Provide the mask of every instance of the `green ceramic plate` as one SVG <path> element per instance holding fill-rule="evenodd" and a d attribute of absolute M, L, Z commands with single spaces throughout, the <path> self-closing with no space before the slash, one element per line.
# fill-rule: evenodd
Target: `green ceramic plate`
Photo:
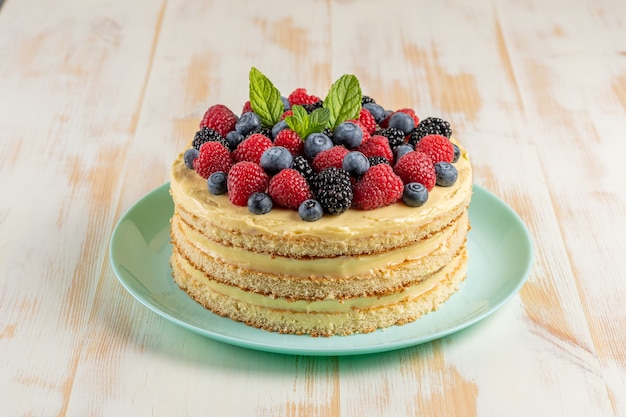
<path fill-rule="evenodd" d="M 412 346 L 446 336 L 469 326 L 491 314 L 517 293 L 528 275 L 532 262 L 532 243 L 525 225 L 514 211 L 497 197 L 478 185 L 474 185 L 474 193 L 469 210 L 472 228 L 468 237 L 468 247 L 470 259 L 467 279 L 450 299 L 436 311 L 425 316 L 413 323 L 381 330 L 367 334 L 315 338 L 307 336 L 285 335 L 260 330 L 213 314 L 195 302 L 173 282 L 168 260 L 171 253 L 169 238 L 169 219 L 173 212 L 173 203 L 169 194 L 169 184 L 164 184 L 146 195 L 124 214 L 114 229 L 110 245 L 110 260 L 115 273 L 124 287 L 138 300 L 150 309 L 165 318 L 192 331 L 218 341 L 253 349 L 281 353 L 309 355 L 349 355 L 381 352 Z"/>

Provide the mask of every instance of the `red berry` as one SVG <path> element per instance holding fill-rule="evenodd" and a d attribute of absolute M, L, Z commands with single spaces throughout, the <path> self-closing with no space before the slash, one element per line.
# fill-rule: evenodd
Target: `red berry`
<path fill-rule="evenodd" d="M 380 156 L 385 158 L 391 165 L 393 162 L 393 152 L 390 147 L 388 138 L 378 135 L 376 135 L 371 137 L 360 145 L 357 150 L 363 153 L 367 158 L 371 157 Z"/>
<path fill-rule="evenodd" d="M 401 179 L 394 173 L 392 167 L 386 164 L 381 164 L 371 167 L 355 185 L 353 189 L 354 193 L 353 205 L 357 208 L 365 210 L 375 209 L 387 206 L 398 201 L 402 196 L 404 185 Z"/>
<path fill-rule="evenodd" d="M 376 121 L 372 115 L 367 109 L 361 108 L 360 113 L 358 120 L 362 127 L 364 127 L 367 132 L 371 135 L 373 135 L 375 131 L 377 126 Z"/>
<path fill-rule="evenodd" d="M 213 173 L 219 171 L 228 172 L 232 165 L 231 155 L 228 149 L 218 142 L 205 142 L 200 148 L 198 157 L 193 161 L 194 170 L 201 176 L 206 179 Z"/>
<path fill-rule="evenodd" d="M 434 165 L 428 155 L 419 151 L 412 151 L 401 156 L 394 166 L 393 170 L 402 180 L 405 185 L 412 182 L 418 182 L 425 186 L 430 192 L 436 183 L 436 177 Z"/>
<path fill-rule="evenodd" d="M 423 137 L 416 145 L 416 150 L 426 153 L 431 159 L 433 164 L 440 162 L 452 162 L 454 158 L 454 148 L 451 142 L 445 136 L 434 134 Z"/>
<path fill-rule="evenodd" d="M 292 155 L 303 155 L 304 143 L 303 139 L 294 131 L 288 128 L 286 128 L 279 132 L 274 140 L 274 146 L 282 146 L 289 150 Z"/>
<path fill-rule="evenodd" d="M 312 104 L 322 100 L 318 97 L 313 95 L 308 95 L 306 88 L 297 88 L 288 96 L 288 100 L 291 105 L 297 105 Z"/>
<path fill-rule="evenodd" d="M 324 150 L 318 153 L 314 158 L 311 165 L 316 172 L 320 172 L 327 168 L 333 167 L 342 169 L 343 158 L 349 153 L 349 150 L 343 146 L 337 145 L 329 149 Z"/>
<path fill-rule="evenodd" d="M 239 206 L 246 206 L 249 198 L 254 192 L 265 192 L 268 186 L 269 178 L 263 169 L 256 163 L 245 161 L 234 164 L 227 175 L 227 187 L 229 198 L 232 204 Z"/>
<path fill-rule="evenodd" d="M 313 198 L 311 190 L 305 178 L 299 172 L 294 169 L 284 169 L 270 179 L 268 192 L 273 202 L 282 207 L 290 209 L 298 209 L 301 203 L 308 199 Z"/>
<path fill-rule="evenodd" d="M 205 127 L 205 126 L 213 129 L 225 137 L 227 133 L 235 129 L 235 124 L 237 121 L 237 116 L 229 109 L 226 106 L 219 104 L 210 107 L 206 111 L 200 124 L 200 128 Z"/>
<path fill-rule="evenodd" d="M 293 111 L 290 109 L 288 110 L 286 110 L 281 116 L 281 120 L 284 120 L 286 117 L 291 116 L 293 115 Z"/>
<path fill-rule="evenodd" d="M 366 142 L 371 136 L 366 126 L 359 120 L 351 120 L 360 127 L 363 133 L 363 136 L 362 143 Z"/>
<path fill-rule="evenodd" d="M 233 152 L 233 157 L 235 162 L 247 161 L 259 164 L 261 156 L 265 150 L 273 146 L 272 141 L 266 136 L 260 133 L 256 133 L 251 135 L 239 144 Z"/>
<path fill-rule="evenodd" d="M 246 102 L 243 107 L 242 112 L 242 114 L 247 112 L 251 112 L 253 111 L 251 105 L 250 101 L 246 101 Z"/>

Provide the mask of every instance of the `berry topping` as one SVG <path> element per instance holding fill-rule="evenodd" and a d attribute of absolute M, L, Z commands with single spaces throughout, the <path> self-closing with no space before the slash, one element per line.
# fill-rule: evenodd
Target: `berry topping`
<path fill-rule="evenodd" d="M 375 103 L 375 100 L 371 97 L 366 95 L 362 95 L 361 102 L 362 106 L 364 106 L 369 103 Z"/>
<path fill-rule="evenodd" d="M 185 164 L 188 169 L 194 169 L 193 164 L 194 160 L 199 156 L 199 152 L 198 150 L 194 148 L 190 148 L 185 151 L 183 156 L 184 162 Z"/>
<path fill-rule="evenodd" d="M 362 153 L 358 151 L 352 151 L 345 155 L 342 164 L 342 168 L 346 171 L 352 176 L 358 178 L 365 174 L 370 167 L 370 162 L 366 156 Z"/>
<path fill-rule="evenodd" d="M 419 123 L 419 119 L 416 114 L 414 110 L 409 108 L 405 108 L 397 110 L 397 112 L 401 112 L 406 114 L 410 116 L 414 121 L 414 126 L 417 126 Z"/>
<path fill-rule="evenodd" d="M 380 164 L 370 168 L 354 186 L 354 199 L 353 203 L 356 208 L 367 210 L 375 209 L 387 206 L 398 201 L 402 196 L 404 185 L 402 181 L 393 171 L 390 165 Z"/>
<path fill-rule="evenodd" d="M 450 138 L 452 134 L 452 131 L 450 127 L 450 123 L 442 119 L 433 117 L 428 117 L 428 118 L 421 120 L 414 131 L 411 134 L 409 141 L 410 144 L 414 146 L 424 137 L 428 135 L 435 134 L 441 135 L 447 137 L 445 138 Z"/>
<path fill-rule="evenodd" d="M 407 144 L 406 144 L 395 147 L 393 150 L 394 156 L 394 160 L 396 161 L 400 159 L 400 157 L 401 157 L 407 153 L 414 151 L 413 147 Z"/>
<path fill-rule="evenodd" d="M 255 192 L 248 198 L 247 203 L 248 208 L 251 213 L 259 215 L 266 214 L 272 210 L 273 206 L 273 202 L 270 196 L 263 192 Z"/>
<path fill-rule="evenodd" d="M 279 206 L 290 209 L 298 209 L 302 202 L 313 197 L 311 190 L 305 178 L 299 172 L 294 169 L 284 169 L 270 179 L 268 192 L 273 201 Z"/>
<path fill-rule="evenodd" d="M 232 131 L 227 134 L 225 138 L 229 148 L 231 151 L 237 148 L 238 146 L 245 138 L 243 135 L 236 131 Z"/>
<path fill-rule="evenodd" d="M 425 204 L 428 199 L 428 191 L 424 185 L 420 183 L 416 182 L 412 182 L 405 185 L 402 197 L 403 202 L 407 205 L 413 207 L 419 207 Z"/>
<path fill-rule="evenodd" d="M 248 134 L 249 132 L 258 130 L 262 127 L 261 120 L 257 114 L 253 112 L 244 112 L 235 124 L 235 130 L 244 136 Z"/>
<path fill-rule="evenodd" d="M 263 152 L 260 159 L 260 165 L 269 175 L 273 175 L 285 169 L 293 167 L 293 156 L 287 148 L 280 146 L 272 146 Z"/>
<path fill-rule="evenodd" d="M 233 152 L 233 157 L 236 162 L 246 161 L 253 162 L 257 164 L 259 163 L 263 152 L 273 146 L 273 144 L 269 138 L 262 134 L 255 133 L 244 140 L 239 145 Z"/>
<path fill-rule="evenodd" d="M 314 187 L 314 194 L 326 213 L 334 215 L 340 215 L 351 207 L 353 198 L 352 186 L 349 174 L 344 169 L 332 168 L 328 168 L 318 173 L 313 181 Z"/>
<path fill-rule="evenodd" d="M 333 167 L 338 168 L 342 168 L 342 162 L 344 158 L 350 151 L 344 147 L 336 145 L 329 149 L 324 150 L 320 152 L 316 155 L 312 161 L 312 166 L 315 171 L 320 172 L 327 168 Z"/>
<path fill-rule="evenodd" d="M 429 156 L 422 152 L 417 151 L 413 151 L 402 156 L 396 163 L 393 169 L 396 174 L 401 178 L 404 184 L 407 184 L 413 182 L 418 182 L 424 185 L 429 192 L 435 186 L 436 178 L 434 167 L 432 161 Z"/>
<path fill-rule="evenodd" d="M 460 149 L 457 145 L 453 143 L 454 152 L 454 156 L 452 162 L 455 163 L 457 162 L 460 157 Z"/>
<path fill-rule="evenodd" d="M 363 109 L 364 109 L 370 112 L 374 119 L 376 123 L 379 123 L 383 121 L 385 117 L 385 109 L 381 106 L 373 102 L 369 102 L 364 104 L 363 105 Z M 372 133 L 374 132 L 369 132 Z"/>
<path fill-rule="evenodd" d="M 288 100 L 291 106 L 296 105 L 312 104 L 322 100 L 318 97 L 313 95 L 308 95 L 306 88 L 297 88 L 288 96 Z"/>
<path fill-rule="evenodd" d="M 364 132 L 361 126 L 354 122 L 348 121 L 340 124 L 335 128 L 333 138 L 334 143 L 345 146 L 346 148 L 350 149 L 358 147 L 363 141 L 364 137 Z"/>
<path fill-rule="evenodd" d="M 389 119 L 388 123 L 388 127 L 392 127 L 397 129 L 401 131 L 406 135 L 410 133 L 415 127 L 415 122 L 411 115 L 400 111 L 393 113 Z"/>
<path fill-rule="evenodd" d="M 323 107 L 323 101 L 321 100 L 317 101 L 317 102 L 309 104 L 304 104 L 302 105 L 303 107 L 309 114 L 313 112 L 318 109 Z"/>
<path fill-rule="evenodd" d="M 242 110 L 241 114 L 243 114 L 247 112 L 251 112 L 253 111 L 251 105 L 250 101 L 249 100 L 245 102 L 243 107 Z"/>
<path fill-rule="evenodd" d="M 439 135 L 427 135 L 418 142 L 415 148 L 417 150 L 426 153 L 431 159 L 433 163 L 442 162 L 452 162 L 454 158 L 454 148 L 451 142 L 446 137 Z"/>
<path fill-rule="evenodd" d="M 298 212 L 302 220 L 309 221 L 317 221 L 322 217 L 324 212 L 323 208 L 319 202 L 313 199 L 308 199 L 301 203 L 298 209 Z"/>
<path fill-rule="evenodd" d="M 361 108 L 358 119 L 358 121 L 362 127 L 364 127 L 369 134 L 373 134 L 377 126 L 376 121 L 374 117 L 370 111 L 364 108 Z"/>
<path fill-rule="evenodd" d="M 198 156 L 193 163 L 195 171 L 202 177 L 206 179 L 213 173 L 219 171 L 228 172 L 232 164 L 231 155 L 227 148 L 220 143 L 216 142 L 207 142 L 201 146 Z"/>
<path fill-rule="evenodd" d="M 271 137 L 275 139 L 280 132 L 288 127 L 287 123 L 283 120 L 281 120 L 272 127 L 271 132 Z"/>
<path fill-rule="evenodd" d="M 458 172 L 455 166 L 450 163 L 446 162 L 438 162 L 434 164 L 436 176 L 436 184 L 439 186 L 448 187 L 453 185 L 456 181 L 458 177 Z"/>
<path fill-rule="evenodd" d="M 207 180 L 207 184 L 208 190 L 211 194 L 215 195 L 219 195 L 223 194 L 227 192 L 227 176 L 225 172 L 221 171 L 217 171 L 212 173 Z"/>
<path fill-rule="evenodd" d="M 371 137 L 367 140 L 362 143 L 357 149 L 359 151 L 363 153 L 367 157 L 382 156 L 390 162 L 394 161 L 393 160 L 393 153 L 389 145 L 387 137 L 376 135 Z"/>
<path fill-rule="evenodd" d="M 198 131 L 196 132 L 193 140 L 192 145 L 194 148 L 199 150 L 202 145 L 207 142 L 212 141 L 222 143 L 225 147 L 229 147 L 228 143 L 220 133 L 215 130 L 208 127 L 203 127 Z"/>
<path fill-rule="evenodd" d="M 219 104 L 209 107 L 206 111 L 200 124 L 201 128 L 206 126 L 213 129 L 224 137 L 229 132 L 235 129 L 235 124 L 237 121 L 237 116 L 229 109 L 226 106 Z"/>
<path fill-rule="evenodd" d="M 305 179 L 310 183 L 316 174 L 315 172 L 307 160 L 307 159 L 300 155 L 295 155 L 293 162 L 293 168 L 302 174 Z"/>
<path fill-rule="evenodd" d="M 388 140 L 389 146 L 393 149 L 404 144 L 405 142 L 405 136 L 404 132 L 403 132 L 398 129 L 392 127 L 388 127 L 380 130 L 377 135 L 385 136 Z"/>
<path fill-rule="evenodd" d="M 322 133 L 313 133 L 306 137 L 304 144 L 304 154 L 309 158 L 313 158 L 320 152 L 326 149 L 330 149 L 334 146 L 333 142 L 329 137 Z"/>
<path fill-rule="evenodd" d="M 269 182 L 269 178 L 259 164 L 247 161 L 242 161 L 233 165 L 227 176 L 227 188 L 230 201 L 235 205 L 240 206 L 246 206 L 248 203 L 248 199 L 254 192 L 264 192 L 267 188 Z"/>
<path fill-rule="evenodd" d="M 292 155 L 302 155 L 304 152 L 304 142 L 302 138 L 294 131 L 288 128 L 279 131 L 274 140 L 274 145 L 284 147 L 289 150 Z"/>
<path fill-rule="evenodd" d="M 379 156 L 372 156 L 374 157 L 369 157 L 367 158 L 369 162 L 370 166 L 372 166 L 380 164 L 385 164 L 390 165 L 390 163 L 385 157 Z"/>

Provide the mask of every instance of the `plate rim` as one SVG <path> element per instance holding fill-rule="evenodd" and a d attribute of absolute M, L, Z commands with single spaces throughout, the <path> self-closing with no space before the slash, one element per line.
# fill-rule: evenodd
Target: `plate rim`
<path fill-rule="evenodd" d="M 534 262 L 534 247 L 531 235 L 525 223 L 517 213 L 510 206 L 491 191 L 475 183 L 473 185 L 473 194 L 478 193 L 498 204 L 499 208 L 505 211 L 521 229 L 527 253 L 524 270 L 520 273 L 516 284 L 502 297 L 488 309 L 466 320 L 460 322 L 443 330 L 424 336 L 408 338 L 385 344 L 360 346 L 316 347 L 291 346 L 263 343 L 259 341 L 241 337 L 237 338 L 194 325 L 161 309 L 141 294 L 137 292 L 123 276 L 123 272 L 119 270 L 114 256 L 116 244 L 122 223 L 143 206 L 149 199 L 164 193 L 169 194 L 169 181 L 145 194 L 132 205 L 121 215 L 112 231 L 108 249 L 108 255 L 111 267 L 118 280 L 128 293 L 143 305 L 156 314 L 192 332 L 217 341 L 245 348 L 274 353 L 316 356 L 339 356 L 368 354 L 396 350 L 418 345 L 442 338 L 471 326 L 484 319 L 498 310 L 517 294 L 528 278 Z M 330 340 L 334 338 L 366 338 L 370 335 L 377 335 L 388 329 L 379 329 L 371 333 L 317 338 L 310 337 L 311 341 L 320 340 Z M 244 324 L 215 314 L 208 310 L 204 310 L 218 320 L 231 320 L 233 325 L 239 325 L 249 327 Z M 271 333 L 271 337 L 298 338 L 309 337 L 305 335 L 294 335 Z M 252 328 L 266 337 L 269 332 L 264 330 Z M 428 315 L 436 315 L 438 311 L 432 311 Z M 196 303 L 193 299 L 189 298 L 189 303 Z M 411 322 L 400 327 L 411 326 Z"/>

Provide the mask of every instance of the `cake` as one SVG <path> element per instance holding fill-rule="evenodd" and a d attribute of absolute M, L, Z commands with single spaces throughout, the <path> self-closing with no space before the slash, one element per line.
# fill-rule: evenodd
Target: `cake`
<path fill-rule="evenodd" d="M 216 314 L 271 332 L 316 336 L 350 335 L 408 323 L 440 307 L 457 289 L 466 276 L 468 258 L 466 243 L 469 226 L 468 208 L 472 191 L 472 169 L 466 150 L 451 135 L 450 123 L 438 118 L 419 119 L 412 109 L 388 111 L 361 92 L 357 78 L 346 74 L 335 82 L 324 100 L 297 88 L 286 99 L 262 73 L 253 68 L 250 73 L 250 101 L 244 104 L 240 117 L 221 104 L 209 107 L 192 142 L 176 157 L 171 169 L 170 191 L 175 209 L 171 221 L 172 254 L 170 260 L 174 280 L 191 298 Z"/>

